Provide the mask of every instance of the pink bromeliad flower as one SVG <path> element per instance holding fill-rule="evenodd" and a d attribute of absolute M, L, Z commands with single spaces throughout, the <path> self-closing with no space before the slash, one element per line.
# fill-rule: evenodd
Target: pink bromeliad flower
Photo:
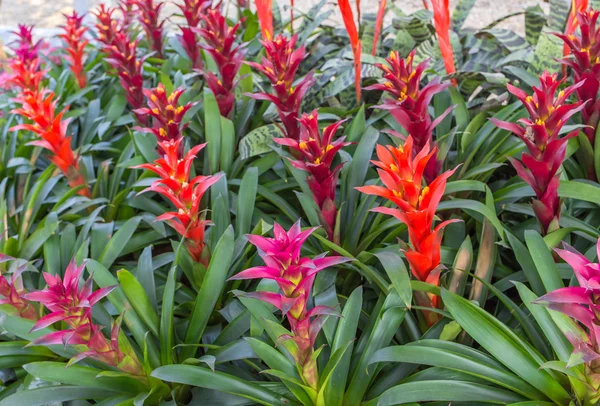
<path fill-rule="evenodd" d="M 323 254 L 312 259 L 300 256 L 302 246 L 306 240 L 316 228 L 312 228 L 302 231 L 299 220 L 287 232 L 278 224 L 274 223 L 274 238 L 263 237 L 256 235 L 247 235 L 249 242 L 257 247 L 258 253 L 266 265 L 248 269 L 239 273 L 230 279 L 234 280 L 255 279 L 261 278 L 273 280 L 279 285 L 282 293 L 266 292 L 258 292 L 244 293 L 245 296 L 262 300 L 278 308 L 288 319 L 292 334 L 279 337 L 279 341 L 293 340 L 296 344 L 296 349 L 292 353 L 302 373 L 302 377 L 306 384 L 314 388 L 318 388 L 318 376 L 314 346 L 316 338 L 325 321 L 327 316 L 337 314 L 334 309 L 324 306 L 316 306 L 308 311 L 307 303 L 311 295 L 313 283 L 317 273 L 329 267 L 350 261 L 351 259 L 337 256 L 327 257 Z"/>
<path fill-rule="evenodd" d="M 596 404 L 600 399 L 600 320 L 598 309 L 600 297 L 600 264 L 591 262 L 583 255 L 567 244 L 563 243 L 564 249 L 555 249 L 558 255 L 571 266 L 577 279 L 579 286 L 574 286 L 558 289 L 536 299 L 534 303 L 541 304 L 553 310 L 558 311 L 572 318 L 579 323 L 580 328 L 575 330 L 562 331 L 573 346 L 573 352 L 568 362 L 567 368 L 583 364 L 585 378 L 584 383 L 587 390 L 585 404 Z M 600 259 L 600 239 L 597 244 L 597 253 Z"/>
<path fill-rule="evenodd" d="M 50 326 L 58 322 L 65 322 L 70 328 L 50 333 L 32 341 L 29 345 L 51 345 L 55 344 L 80 346 L 83 350 L 69 361 L 69 365 L 89 357 L 98 360 L 123 371 L 136 375 L 143 375 L 143 370 L 137 356 L 131 350 L 122 351 L 118 342 L 120 319 L 113 325 L 111 339 L 107 340 L 101 332 L 101 328 L 92 322 L 92 307 L 113 291 L 117 286 L 106 287 L 93 291 L 93 281 L 91 275 L 80 287 L 80 281 L 85 265 L 77 266 L 73 259 L 68 266 L 62 279 L 59 275 L 43 274 L 45 280 L 48 286 L 43 290 L 25 294 L 24 298 L 31 301 L 39 302 L 51 312 L 37 321 L 31 331 L 36 331 Z"/>
<path fill-rule="evenodd" d="M 202 197 L 209 187 L 219 180 L 220 175 L 206 176 L 200 175 L 190 179 L 191 167 L 196 156 L 207 144 L 201 144 L 190 149 L 184 157 L 180 159 L 182 138 L 159 142 L 159 151 L 163 151 L 163 156 L 152 164 L 148 163 L 132 167 L 147 169 L 159 175 L 160 179 L 156 180 L 152 185 L 140 193 L 151 191 L 157 192 L 172 202 L 177 211 L 167 212 L 159 216 L 156 220 L 164 220 L 182 236 L 190 254 L 195 261 L 208 266 L 210 254 L 204 243 L 205 227 L 212 223 L 205 219 L 200 207 Z"/>
<path fill-rule="evenodd" d="M 20 317 L 32 320 L 37 320 L 37 314 L 35 309 L 24 296 L 27 292 L 23 286 L 21 275 L 26 268 L 26 265 L 20 265 L 12 274 L 9 280 L 6 275 L 0 275 L 0 296 L 3 296 L 0 300 L 0 305 L 10 305 Z M 0 263 L 4 263 L 12 260 L 15 258 L 0 253 Z"/>
<path fill-rule="evenodd" d="M 389 111 L 396 121 L 414 138 L 414 148 L 417 153 L 427 145 L 434 146 L 433 132 L 435 128 L 451 111 L 452 107 L 448 108 L 445 112 L 433 120 L 429 112 L 429 106 L 434 96 L 449 87 L 451 83 L 441 83 L 437 77 L 421 88 L 422 75 L 429 65 L 429 60 L 420 63 L 415 67 L 413 66 L 415 51 L 413 50 L 406 59 L 400 58 L 398 52 L 392 51 L 386 60 L 386 64 L 375 65 L 383 72 L 384 82 L 369 86 L 365 90 L 377 90 L 385 92 L 391 98 L 385 98 L 383 103 L 375 108 Z M 436 159 L 432 159 L 426 169 L 425 176 L 428 181 L 432 181 L 439 173 L 442 163 Z"/>
<path fill-rule="evenodd" d="M 292 165 L 301 170 L 308 172 L 307 183 L 320 210 L 319 217 L 331 241 L 339 241 L 339 236 L 334 236 L 337 208 L 335 202 L 337 181 L 343 162 L 332 169 L 333 160 L 339 150 L 345 146 L 350 145 L 350 142 L 345 142 L 345 136 L 334 140 L 335 134 L 344 121 L 339 121 L 327 127 L 321 132 L 318 125 L 318 113 L 315 109 L 311 114 L 304 114 L 300 120 L 300 139 L 296 140 L 292 138 L 273 138 L 276 143 L 289 147 L 300 158 L 291 160 Z"/>
<path fill-rule="evenodd" d="M 296 83 L 296 74 L 301 62 L 309 55 L 303 45 L 296 49 L 297 35 L 288 38 L 280 34 L 275 38 L 262 40 L 261 43 L 265 48 L 266 55 L 260 63 L 245 62 L 250 66 L 261 72 L 269 79 L 273 90 L 273 94 L 263 93 L 257 93 L 248 95 L 258 100 L 266 100 L 275 104 L 287 138 L 299 140 L 300 132 L 299 118 L 302 101 L 306 93 L 315 82 L 312 72 L 308 73 L 302 80 Z"/>
<path fill-rule="evenodd" d="M 540 87 L 534 87 L 532 96 L 508 83 L 507 89 L 522 102 L 531 117 L 518 120 L 522 125 L 503 121 L 493 118 L 489 119 L 498 127 L 512 132 L 520 138 L 526 145 L 529 153 L 523 153 L 521 162 L 513 158 L 509 158 L 521 178 L 533 188 L 537 198 L 533 202 L 533 209 L 545 235 L 559 228 L 561 205 L 558 194 L 559 180 L 559 170 L 565 158 L 568 139 L 576 136 L 579 130 L 574 130 L 564 137 L 560 137 L 560 131 L 567 122 L 569 118 L 584 108 L 586 103 L 579 101 L 572 104 L 567 103 L 568 96 L 584 84 L 583 81 L 557 92 L 558 88 L 565 80 L 557 80 L 557 74 L 551 74 L 544 72 L 540 78 Z"/>

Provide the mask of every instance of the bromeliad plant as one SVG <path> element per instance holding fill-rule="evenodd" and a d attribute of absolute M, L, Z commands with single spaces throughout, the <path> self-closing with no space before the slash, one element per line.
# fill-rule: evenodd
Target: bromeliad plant
<path fill-rule="evenodd" d="M 422 150 L 428 145 L 434 145 L 433 130 L 449 114 L 453 107 L 448 107 L 440 116 L 433 120 L 429 111 L 429 107 L 434 96 L 447 88 L 450 83 L 440 83 L 440 78 L 435 78 L 421 88 L 421 82 L 422 76 L 428 66 L 428 61 L 423 61 L 414 68 L 415 51 L 412 51 L 406 59 L 400 57 L 398 52 L 392 51 L 386 61 L 387 65 L 383 64 L 376 65 L 383 73 L 385 82 L 372 85 L 365 90 L 379 90 L 389 94 L 392 98 L 385 98 L 383 104 L 376 106 L 380 109 L 387 110 L 409 135 L 413 136 L 414 148 L 417 153 Z M 431 182 L 439 173 L 442 161 L 436 157 L 429 162 L 425 173 L 426 179 Z M 393 133 L 394 135 L 402 137 L 401 134 Z"/>
<path fill-rule="evenodd" d="M 66 15 L 66 23 L 63 27 L 64 32 L 61 36 L 65 43 L 68 56 L 66 59 L 76 79 L 78 84 L 81 89 L 85 88 L 87 79 L 86 73 L 84 69 L 85 55 L 85 48 L 89 41 L 84 38 L 84 34 L 87 32 L 87 28 L 82 25 L 83 17 L 85 16 L 79 16 L 75 10 L 71 15 Z"/>
<path fill-rule="evenodd" d="M 286 232 L 278 223 L 274 224 L 274 239 L 253 235 L 247 235 L 249 242 L 256 246 L 259 254 L 266 265 L 247 269 L 235 275 L 231 279 L 238 280 L 264 278 L 275 281 L 283 293 L 265 292 L 257 292 L 243 293 L 245 297 L 258 299 L 274 306 L 282 312 L 289 322 L 291 334 L 284 334 L 278 337 L 278 342 L 286 343 L 291 340 L 295 345 L 287 346 L 296 362 L 296 366 L 304 384 L 313 401 L 318 405 L 317 396 L 320 390 L 317 358 L 322 349 L 314 350 L 316 339 L 328 316 L 338 316 L 337 312 L 328 306 L 315 306 L 308 310 L 307 306 L 310 299 L 314 281 L 318 272 L 349 260 L 340 256 L 326 257 L 324 253 L 312 259 L 301 256 L 302 245 L 315 229 L 313 228 L 302 231 L 299 220 Z"/>
<path fill-rule="evenodd" d="M 564 80 L 557 80 L 557 74 L 544 73 L 540 78 L 540 87 L 533 87 L 533 95 L 529 95 L 522 90 L 508 84 L 508 90 L 518 98 L 525 107 L 530 117 L 519 120 L 523 125 L 502 121 L 495 118 L 491 119 L 496 126 L 512 132 L 524 142 L 529 152 L 523 154 L 521 162 L 509 156 L 511 162 L 520 177 L 533 188 L 537 198 L 531 203 L 544 235 L 558 230 L 561 210 L 561 203 L 558 193 L 560 178 L 559 171 L 566 155 L 567 141 L 578 134 L 579 130 L 574 130 L 565 136 L 561 137 L 561 130 L 572 116 L 585 108 L 588 101 L 569 104 L 566 99 L 585 83 L 581 82 L 559 91 L 557 90 Z"/>
<path fill-rule="evenodd" d="M 393 203 L 398 208 L 378 207 L 371 211 L 391 215 L 407 226 L 411 247 L 407 247 L 404 252 L 412 273 L 418 280 L 434 285 L 439 285 L 441 271 L 440 260 L 441 241 L 444 228 L 456 220 L 445 220 L 433 228 L 433 223 L 438 205 L 444 193 L 447 181 L 453 174 L 455 170 L 445 172 L 424 185 L 424 172 L 429 162 L 436 154 L 436 148 L 431 149 L 428 143 L 419 152 L 414 148 L 413 139 L 409 136 L 403 146 L 398 147 L 377 145 L 377 156 L 380 161 L 371 161 L 377 166 L 380 179 L 384 186 L 362 186 L 357 189 L 362 192 L 382 197 Z M 439 296 L 430 294 L 417 296 L 421 306 L 437 308 L 439 304 Z M 438 318 L 435 313 L 425 312 L 429 325 L 434 325 Z"/>
<path fill-rule="evenodd" d="M 343 166 L 343 162 L 332 168 L 334 158 L 340 149 L 352 143 L 344 142 L 345 136 L 334 140 L 335 135 L 343 121 L 339 121 L 326 127 L 321 134 L 318 122 L 318 113 L 315 109 L 311 114 L 304 114 L 300 120 L 300 139 L 296 140 L 292 138 L 277 138 L 273 140 L 277 143 L 290 148 L 296 155 L 300 155 L 301 159 L 292 159 L 291 163 L 296 168 L 309 173 L 307 183 L 313 195 L 314 200 L 319 208 L 319 218 L 330 240 L 340 244 L 339 228 L 336 229 L 336 220 L 338 213 L 336 205 L 336 188 L 340 171 Z"/>

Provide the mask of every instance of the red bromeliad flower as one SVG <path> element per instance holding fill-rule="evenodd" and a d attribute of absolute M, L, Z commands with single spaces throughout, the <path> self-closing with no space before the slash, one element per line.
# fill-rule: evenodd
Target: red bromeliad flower
<path fill-rule="evenodd" d="M 266 56 L 261 63 L 245 62 L 265 75 L 271 83 L 274 94 L 258 93 L 250 95 L 253 99 L 270 101 L 275 104 L 280 118 L 285 129 L 285 136 L 294 140 L 299 140 L 300 133 L 299 122 L 300 107 L 304 96 L 308 90 L 315 82 L 312 71 L 294 86 L 296 73 L 302 60 L 308 55 L 304 46 L 294 49 L 298 38 L 296 34 L 289 39 L 280 34 L 273 40 L 265 40 L 261 42 L 265 48 Z"/>
<path fill-rule="evenodd" d="M 542 304 L 551 309 L 562 313 L 576 320 L 585 330 L 580 327 L 575 330 L 564 331 L 566 337 L 573 346 L 573 352 L 566 367 L 572 367 L 584 364 L 585 387 L 587 391 L 585 404 L 596 404 L 600 399 L 600 321 L 598 310 L 600 294 L 600 264 L 591 262 L 567 243 L 563 243 L 565 250 L 555 249 L 559 256 L 571 266 L 580 285 L 557 289 L 537 299 L 534 303 Z M 600 256 L 600 239 L 597 245 L 597 251 Z"/>
<path fill-rule="evenodd" d="M 135 4 L 138 10 L 138 20 L 143 28 L 150 45 L 150 48 L 155 52 L 157 57 L 163 59 L 163 27 L 165 20 L 160 21 L 159 16 L 161 9 L 164 7 L 165 3 L 160 0 L 156 5 L 153 0 L 136 0 Z"/>
<path fill-rule="evenodd" d="M 418 152 L 413 150 L 413 140 L 410 135 L 403 146 L 399 147 L 377 145 L 377 155 L 380 161 L 372 161 L 378 168 L 379 176 L 384 186 L 364 186 L 356 189 L 364 193 L 383 197 L 395 204 L 398 208 L 377 207 L 371 211 L 392 215 L 408 227 L 409 240 L 412 246 L 405 251 L 406 258 L 409 263 L 411 271 L 418 280 L 439 286 L 440 268 L 440 253 L 443 230 L 447 225 L 458 220 L 448 220 L 441 223 L 432 229 L 437 207 L 445 190 L 447 179 L 453 174 L 455 170 L 448 171 L 440 175 L 423 187 L 424 172 L 429 161 L 436 155 L 436 148 L 431 149 L 428 144 Z M 433 307 L 438 307 L 439 298 L 430 294 L 429 298 Z M 430 313 L 431 321 L 437 321 L 437 315 Z"/>
<path fill-rule="evenodd" d="M 3 298 L 0 301 L 0 305 L 10 305 L 20 317 L 32 320 L 37 320 L 37 314 L 35 309 L 24 296 L 27 293 L 23 286 L 21 275 L 26 268 L 26 265 L 21 265 L 13 272 L 9 281 L 5 275 L 0 275 L 0 294 Z M 15 259 L 4 254 L 0 254 L 0 264 Z"/>
<path fill-rule="evenodd" d="M 432 5 L 434 17 L 435 28 L 438 38 L 441 53 L 447 74 L 451 74 L 456 71 L 454 63 L 454 59 L 452 47 L 450 40 L 450 23 L 449 0 L 432 0 Z"/>
<path fill-rule="evenodd" d="M 144 103 L 143 86 L 143 63 L 147 56 L 138 59 L 137 54 L 137 50 L 138 40 L 131 40 L 125 32 L 116 32 L 114 43 L 110 48 L 109 58 L 107 60 L 117 72 L 121 85 L 125 91 L 127 101 L 133 110 L 139 123 L 143 125 L 147 125 L 147 120 L 145 116 L 135 113 L 135 111 L 143 107 Z"/>
<path fill-rule="evenodd" d="M 339 0 L 338 3 L 345 27 L 349 37 L 354 58 L 355 82 L 357 102 L 360 103 L 361 97 L 361 64 L 362 44 L 359 38 L 358 30 L 354 18 L 351 6 L 350 5 L 349 0 Z M 358 20 L 360 21 L 360 2 L 357 1 Z"/>
<path fill-rule="evenodd" d="M 133 167 L 147 169 L 159 175 L 160 179 L 153 182 L 151 186 L 141 192 L 153 191 L 162 195 L 172 202 L 177 211 L 164 213 L 156 220 L 164 220 L 180 234 L 184 239 L 189 252 L 194 260 L 208 267 L 209 253 L 204 244 L 205 227 L 212 223 L 204 218 L 200 206 L 201 199 L 210 186 L 219 180 L 220 175 L 208 176 L 196 176 L 190 180 L 190 171 L 196 154 L 204 148 L 206 144 L 197 145 L 188 151 L 184 158 L 180 159 L 181 144 L 184 138 L 159 141 L 159 150 L 164 152 L 163 157 L 158 159 L 152 164 L 144 164 Z"/>
<path fill-rule="evenodd" d="M 429 106 L 434 95 L 446 89 L 450 83 L 441 83 L 437 77 L 421 88 L 421 79 L 423 72 L 427 69 L 429 61 L 422 62 L 415 67 L 413 65 L 415 50 L 413 50 L 406 59 L 400 58 L 398 52 L 392 51 L 386 61 L 388 65 L 380 64 L 375 65 L 384 73 L 384 82 L 369 86 L 365 90 L 377 90 L 387 92 L 392 98 L 384 99 L 384 103 L 378 106 L 379 109 L 389 110 L 391 114 L 413 139 L 416 152 L 420 151 L 427 145 L 433 145 L 433 129 L 451 112 L 452 106 L 441 115 L 433 121 L 429 111 Z M 442 164 L 436 159 L 432 159 L 428 165 L 425 176 L 428 181 L 432 181 L 438 174 Z"/>
<path fill-rule="evenodd" d="M 588 0 L 572 0 L 571 4 L 571 8 L 565 28 L 564 35 L 568 37 L 573 34 L 576 30 L 579 24 L 578 13 L 585 13 L 588 7 Z M 569 54 L 570 49 L 569 45 L 565 42 L 563 49 L 563 55 L 566 56 Z"/>
<path fill-rule="evenodd" d="M 183 132 L 189 123 L 182 124 L 184 115 L 195 103 L 188 103 L 182 106 L 178 106 L 178 100 L 185 90 L 183 87 L 174 90 L 171 94 L 167 95 L 163 84 L 159 83 L 158 87 L 151 89 L 143 89 L 143 92 L 147 99 L 148 107 L 141 108 L 134 111 L 138 116 L 150 116 L 154 119 L 152 128 L 133 127 L 134 129 L 149 133 L 153 133 L 159 142 L 169 140 L 178 140 L 183 136 Z"/>
<path fill-rule="evenodd" d="M 44 78 L 46 71 L 40 69 L 40 62 L 38 58 L 30 61 L 25 62 L 17 58 L 11 58 L 9 61 L 9 69 L 11 73 L 4 76 L 3 80 L 2 87 L 15 87 L 22 93 L 36 93 L 40 91 L 40 86 Z"/>
<path fill-rule="evenodd" d="M 103 44 L 103 48 L 106 54 L 110 55 L 112 51 L 112 47 L 116 44 L 116 40 L 115 35 L 122 30 L 122 28 L 118 21 L 112 16 L 116 9 L 112 8 L 107 8 L 104 4 L 100 4 L 94 15 L 96 16 L 97 22 L 95 26 L 97 30 L 97 39 Z"/>
<path fill-rule="evenodd" d="M 182 33 L 179 37 L 179 40 L 189 57 L 192 63 L 192 69 L 201 69 L 203 66 L 202 56 L 200 53 L 200 49 L 198 46 L 198 39 L 193 28 L 197 28 L 202 20 L 202 15 L 207 8 L 211 6 L 213 0 L 183 0 L 183 4 L 177 4 L 177 6 L 181 11 L 187 22 L 187 26 L 181 25 L 179 26 Z"/>
<path fill-rule="evenodd" d="M 76 11 L 73 11 L 72 15 L 65 15 L 67 22 L 63 27 L 64 33 L 60 35 L 67 45 L 66 50 L 68 54 L 66 58 L 77 81 L 80 88 L 84 88 L 87 80 L 83 65 L 85 55 L 84 50 L 89 41 L 83 38 L 87 28 L 82 25 L 83 16 L 79 16 Z"/>
<path fill-rule="evenodd" d="M 55 109 L 57 102 L 54 98 L 54 92 L 25 92 L 16 100 L 23 106 L 12 111 L 12 112 L 30 120 L 30 124 L 20 124 L 11 128 L 11 130 L 22 130 L 31 131 L 41 138 L 27 144 L 41 147 L 51 152 L 50 160 L 63 172 L 72 188 L 82 185 L 86 185 L 79 193 L 81 196 L 91 197 L 90 190 L 78 169 L 78 161 L 71 147 L 71 137 L 66 135 L 69 120 L 62 119 L 66 109 L 56 114 Z"/>
<path fill-rule="evenodd" d="M 273 23 L 272 4 L 272 0 L 255 0 L 258 18 L 262 34 L 263 40 L 266 41 L 271 41 L 274 35 Z"/>
<path fill-rule="evenodd" d="M 312 286 L 317 273 L 326 268 L 349 261 L 349 258 L 339 257 L 325 257 L 325 253 L 312 259 L 300 256 L 302 245 L 315 229 L 315 227 L 302 232 L 299 219 L 287 232 L 278 224 L 274 223 L 274 238 L 269 238 L 256 235 L 247 235 L 249 242 L 256 246 L 266 266 L 259 266 L 243 271 L 229 279 L 236 280 L 263 278 L 273 280 L 279 285 L 282 293 L 264 292 L 245 293 L 244 296 L 255 298 L 273 305 L 283 312 L 290 324 L 292 335 L 285 335 L 278 338 L 282 341 L 292 340 L 296 343 L 297 348 L 292 354 L 301 370 L 303 381 L 316 390 L 318 386 L 318 377 L 314 347 L 316 338 L 325 321 L 327 316 L 337 314 L 334 310 L 325 306 L 317 306 L 307 311 L 307 303 L 311 295 Z"/>
<path fill-rule="evenodd" d="M 335 201 L 337 181 L 343 163 L 331 168 L 335 156 L 340 149 L 352 143 L 344 141 L 346 137 L 341 137 L 334 141 L 333 137 L 343 121 L 339 121 L 325 128 L 322 135 L 319 129 L 318 122 L 318 113 L 315 109 L 310 115 L 304 114 L 300 120 L 301 129 L 299 141 L 291 138 L 274 138 L 273 140 L 280 145 L 284 145 L 295 151 L 301 159 L 291 160 L 293 166 L 309 173 L 307 183 L 320 210 L 319 217 L 331 241 L 338 240 L 334 234 L 337 211 Z"/>
<path fill-rule="evenodd" d="M 385 14 L 387 4 L 387 0 L 379 0 L 379 6 L 377 15 L 373 42 L 373 46 L 371 54 L 374 56 L 377 54 L 377 48 Z"/>
<path fill-rule="evenodd" d="M 109 294 L 116 286 L 106 287 L 93 291 L 93 280 L 91 275 L 80 288 L 80 281 L 85 265 L 77 266 L 73 259 L 66 270 L 63 279 L 59 275 L 43 274 L 45 280 L 48 286 L 43 290 L 29 293 L 23 296 L 28 300 L 42 303 L 51 313 L 41 318 L 34 326 L 31 331 L 36 331 L 50 326 L 58 322 L 65 322 L 70 328 L 53 332 L 32 341 L 29 345 L 51 345 L 55 344 L 70 345 L 81 345 L 87 348 L 69 361 L 68 366 L 88 357 L 93 358 L 132 374 L 143 375 L 142 367 L 134 353 L 123 353 L 119 348 L 118 337 L 120 321 L 116 323 L 109 342 L 101 333 L 101 328 L 92 323 L 92 307 Z"/>
<path fill-rule="evenodd" d="M 515 159 L 509 158 L 521 178 L 533 188 L 537 197 L 533 202 L 533 209 L 539 221 L 544 234 L 551 232 L 559 228 L 561 205 L 558 194 L 559 180 L 558 172 L 565 158 L 568 139 L 576 135 L 580 130 L 574 130 L 565 137 L 559 138 L 559 133 L 570 117 L 585 107 L 585 103 L 579 101 L 573 104 L 566 104 L 568 96 L 582 86 L 585 82 L 580 82 L 561 91 L 556 95 L 558 88 L 564 80 L 558 81 L 557 75 L 544 72 L 540 78 L 540 88 L 533 87 L 534 95 L 530 96 L 523 91 L 509 84 L 507 89 L 522 102 L 531 117 L 518 120 L 524 126 L 491 118 L 491 121 L 498 127 L 512 132 L 524 141 L 530 153 L 523 153 L 522 163 Z"/>
<path fill-rule="evenodd" d="M 580 34 L 556 34 L 565 42 L 565 49 L 570 49 L 570 55 L 563 60 L 564 65 L 570 67 L 573 73 L 575 83 L 584 83 L 576 89 L 579 100 L 584 102 L 589 100 L 582 112 L 583 123 L 589 126 L 582 130 L 589 140 L 591 145 L 595 146 L 595 136 L 600 118 L 600 100 L 597 95 L 600 88 L 600 29 L 596 26 L 600 15 L 599 11 L 591 9 L 587 11 L 578 12 L 576 20 L 580 27 Z M 595 180 L 596 176 L 593 164 L 589 164 L 587 172 L 590 179 Z M 593 156 L 586 158 L 586 162 L 593 162 Z"/>
<path fill-rule="evenodd" d="M 120 0 L 118 6 L 117 6 L 122 16 L 122 20 L 120 21 L 122 29 L 125 31 L 129 30 L 134 22 L 136 15 L 136 4 L 137 0 Z"/>
<path fill-rule="evenodd" d="M 27 25 L 19 24 L 16 31 L 11 32 L 18 37 L 11 47 L 12 51 L 15 53 L 15 57 L 23 62 L 35 60 L 39 58 L 41 49 L 44 45 L 41 39 L 35 43 L 33 40 L 33 25 Z"/>
<path fill-rule="evenodd" d="M 235 100 L 235 94 L 234 89 L 237 84 L 236 76 L 243 62 L 244 54 L 244 46 L 236 44 L 237 38 L 237 31 L 240 25 L 240 21 L 231 28 L 227 23 L 225 18 L 218 9 L 208 9 L 205 15 L 203 15 L 204 27 L 196 29 L 196 30 L 206 43 L 198 45 L 210 54 L 218 68 L 219 76 L 207 70 L 203 70 L 203 74 L 209 87 L 215 96 L 222 116 L 229 117 L 232 111 Z"/>

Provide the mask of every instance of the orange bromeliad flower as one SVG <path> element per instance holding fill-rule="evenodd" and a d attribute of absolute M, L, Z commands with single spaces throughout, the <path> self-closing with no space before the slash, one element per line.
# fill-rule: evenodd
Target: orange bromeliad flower
<path fill-rule="evenodd" d="M 454 59 L 452 47 L 450 40 L 450 23 L 449 0 L 432 0 L 432 5 L 434 17 L 435 28 L 438 38 L 441 53 L 447 74 L 451 74 L 456 71 L 454 63 Z"/>
<path fill-rule="evenodd" d="M 54 98 L 54 92 L 25 92 L 16 100 L 23 106 L 12 111 L 31 121 L 33 123 L 20 124 L 11 128 L 11 130 L 23 130 L 30 131 L 38 135 L 41 139 L 33 141 L 28 144 L 41 147 L 51 152 L 50 160 L 61 170 L 66 177 L 71 187 L 75 187 L 86 184 L 85 180 L 79 171 L 77 158 L 71 147 L 71 137 L 66 135 L 69 121 L 63 119 L 66 109 L 58 113 L 54 112 L 57 102 Z M 89 197 L 91 196 L 89 187 L 85 186 L 78 194 Z"/>
<path fill-rule="evenodd" d="M 69 64 L 73 73 L 76 78 L 80 88 L 84 88 L 87 80 L 83 65 L 85 55 L 84 50 L 89 41 L 83 38 L 87 28 L 82 25 L 83 16 L 79 16 L 75 10 L 71 15 L 65 15 L 67 20 L 65 25 L 63 27 L 64 33 L 60 35 L 67 45 L 66 50 L 68 54 L 65 58 Z"/>
<path fill-rule="evenodd" d="M 355 79 L 356 93 L 357 100 L 360 104 L 361 96 L 361 62 L 362 44 L 360 40 L 358 31 L 350 4 L 348 0 L 339 0 L 338 3 L 345 27 L 349 37 L 354 58 Z M 358 18 L 360 21 L 360 3 L 357 1 Z"/>
<path fill-rule="evenodd" d="M 455 170 L 448 171 L 440 175 L 431 182 L 424 186 L 424 171 L 428 163 L 436 153 L 436 148 L 431 149 L 428 144 L 416 154 L 413 150 L 413 140 L 410 135 L 403 146 L 398 147 L 377 145 L 377 155 L 380 161 L 372 161 L 378 168 L 378 173 L 384 186 L 365 186 L 357 188 L 361 192 L 386 198 L 395 204 L 397 208 L 378 207 L 371 211 L 392 215 L 408 227 L 409 239 L 412 246 L 405 251 L 406 258 L 409 263 L 411 271 L 418 280 L 439 286 L 440 268 L 440 253 L 443 230 L 447 225 L 458 220 L 447 220 L 433 228 L 433 223 L 438 205 L 445 190 L 447 179 L 453 174 Z M 437 307 L 440 299 L 432 294 L 429 298 L 433 307 Z"/>
<path fill-rule="evenodd" d="M 204 218 L 200 206 L 201 199 L 210 186 L 219 180 L 220 175 L 208 176 L 197 176 L 190 179 L 191 168 L 196 154 L 202 150 L 206 144 L 197 145 L 188 151 L 184 158 L 180 159 L 182 138 L 159 142 L 159 150 L 165 153 L 152 164 L 148 163 L 132 167 L 147 169 L 159 175 L 160 179 L 153 182 L 151 186 L 141 192 L 153 191 L 162 195 L 172 202 L 177 211 L 167 212 L 159 216 L 156 220 L 164 220 L 182 236 L 190 254 L 194 260 L 208 267 L 209 253 L 204 244 L 205 227 L 212 223 Z"/>
<path fill-rule="evenodd" d="M 274 35 L 273 23 L 272 4 L 272 0 L 255 0 L 258 18 L 262 34 L 264 40 L 270 41 Z"/>

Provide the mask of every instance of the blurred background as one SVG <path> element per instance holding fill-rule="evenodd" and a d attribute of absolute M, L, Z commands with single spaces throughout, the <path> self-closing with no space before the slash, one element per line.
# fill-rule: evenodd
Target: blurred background
<path fill-rule="evenodd" d="M 18 24 L 34 24 L 37 28 L 48 29 L 55 28 L 64 22 L 63 13 L 69 13 L 74 9 L 81 13 L 91 10 L 101 3 L 109 5 L 117 2 L 113 0 L 3 0 L 0 4 L 0 30 L 5 32 Z M 522 13 L 525 8 L 539 4 L 547 11 L 547 4 L 539 0 L 476 0 L 476 4 L 465 23 L 465 28 L 480 29 L 502 16 L 517 14 L 503 21 L 498 27 L 510 29 L 520 34 L 524 34 L 524 17 Z M 407 14 L 423 8 L 423 0 L 398 0 L 393 2 Z M 377 12 L 378 0 L 361 0 L 361 12 Z M 295 7 L 300 11 L 307 10 L 319 0 L 295 0 Z M 168 6 L 164 8 L 164 15 L 168 16 L 175 13 L 174 0 L 167 0 Z M 282 8 L 289 5 L 289 0 L 276 0 Z M 341 24 L 341 18 L 337 14 L 333 19 Z M 451 10 L 458 0 L 450 0 Z M 330 1 L 328 6 L 334 8 L 336 1 Z M 224 4 L 233 3 L 233 0 L 223 0 Z"/>

